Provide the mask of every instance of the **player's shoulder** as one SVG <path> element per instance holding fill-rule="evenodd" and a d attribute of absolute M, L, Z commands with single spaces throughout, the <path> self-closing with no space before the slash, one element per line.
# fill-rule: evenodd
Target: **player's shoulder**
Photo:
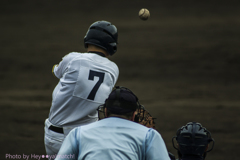
<path fill-rule="evenodd" d="M 161 136 L 161 135 L 156 129 L 145 126 L 139 123 L 133 122 L 132 126 L 130 126 L 136 130 L 140 131 L 152 136 L 154 135 L 162 137 Z"/>
<path fill-rule="evenodd" d="M 149 128 L 139 123 L 132 121 L 120 118 L 114 118 L 114 117 L 110 120 L 108 121 L 114 122 L 114 123 L 119 125 L 119 126 L 133 129 L 137 131 L 144 132 L 150 132 L 148 131 L 153 129 L 151 128 Z"/>
<path fill-rule="evenodd" d="M 118 69 L 118 67 L 116 63 L 108 59 L 109 60 L 109 64 L 110 62 L 112 66 Z"/>
<path fill-rule="evenodd" d="M 158 133 L 155 129 L 147 127 L 139 123 L 133 122 L 135 123 L 137 124 L 135 124 L 138 129 L 146 132 L 151 132 Z"/>
<path fill-rule="evenodd" d="M 71 52 L 63 56 L 63 60 L 65 58 L 75 57 L 81 55 L 81 53 L 79 52 Z"/>
<path fill-rule="evenodd" d="M 119 69 L 116 63 L 110 60 L 109 59 L 109 63 L 107 64 L 109 69 L 113 71 L 114 73 L 115 71 L 118 76 L 119 72 Z"/>
<path fill-rule="evenodd" d="M 116 72 L 117 76 L 119 73 L 119 69 L 116 63 L 109 59 L 110 58 L 105 58 L 105 66 L 108 66 L 109 70 L 113 70 L 111 71 Z"/>
<path fill-rule="evenodd" d="M 67 54 L 62 57 L 62 61 L 66 63 L 70 62 L 71 61 L 77 57 L 81 55 L 81 53 L 77 52 L 71 52 Z"/>

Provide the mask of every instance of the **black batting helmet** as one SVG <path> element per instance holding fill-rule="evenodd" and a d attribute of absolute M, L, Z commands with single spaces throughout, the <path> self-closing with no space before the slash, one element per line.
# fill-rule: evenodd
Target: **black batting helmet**
<path fill-rule="evenodd" d="M 95 45 L 102 48 L 107 51 L 109 55 L 113 55 L 117 50 L 117 46 L 118 34 L 117 29 L 114 25 L 107 21 L 96 21 L 98 22 L 94 22 L 89 28 L 84 38 L 84 45 L 86 49 L 87 47 L 87 45 L 90 44 Z"/>
<path fill-rule="evenodd" d="M 172 139 L 173 147 L 178 150 L 178 153 L 182 155 L 181 156 L 187 155 L 206 156 L 205 154 L 213 149 L 214 143 L 214 141 L 211 137 L 211 133 L 199 123 L 195 122 L 190 122 L 183 126 L 177 130 L 176 137 L 175 135 Z M 206 150 L 210 142 L 213 142 L 213 143 L 212 147 L 208 150 Z M 174 140 L 175 138 L 178 144 L 178 147 L 175 147 Z"/>

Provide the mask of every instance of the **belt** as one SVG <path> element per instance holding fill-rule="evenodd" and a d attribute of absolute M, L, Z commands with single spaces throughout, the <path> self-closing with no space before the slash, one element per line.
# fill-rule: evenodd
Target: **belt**
<path fill-rule="evenodd" d="M 52 125 L 48 128 L 51 130 L 58 133 L 62 133 L 63 135 L 64 131 L 63 133 L 63 128 L 56 127 Z"/>

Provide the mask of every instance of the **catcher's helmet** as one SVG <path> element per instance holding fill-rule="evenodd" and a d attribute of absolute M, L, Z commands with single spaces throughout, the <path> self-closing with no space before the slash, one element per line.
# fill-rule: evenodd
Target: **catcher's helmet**
<path fill-rule="evenodd" d="M 204 156 L 204 153 L 208 152 L 212 150 L 214 145 L 214 140 L 211 137 L 211 133 L 199 123 L 194 122 L 190 122 L 183 126 L 177 130 L 176 137 L 175 135 L 172 139 L 173 147 L 179 151 L 179 152 L 182 156 L 187 155 L 193 155 L 200 156 Z M 213 143 L 212 147 L 208 150 L 206 150 L 208 145 L 211 142 L 213 142 Z M 174 142 L 175 137 L 179 147 L 175 147 Z"/>
<path fill-rule="evenodd" d="M 87 45 L 90 44 L 95 45 L 102 48 L 108 52 L 108 54 L 113 55 L 117 50 L 117 46 L 118 34 L 117 29 L 114 25 L 107 21 L 96 21 L 98 22 L 94 22 L 89 28 L 84 38 L 84 45 L 86 49 L 87 47 Z"/>

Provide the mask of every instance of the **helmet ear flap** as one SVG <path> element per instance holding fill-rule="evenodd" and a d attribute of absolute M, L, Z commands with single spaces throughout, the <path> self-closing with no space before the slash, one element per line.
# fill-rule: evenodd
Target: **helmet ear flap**
<path fill-rule="evenodd" d="M 113 42 L 109 43 L 110 48 L 109 46 L 107 50 L 111 51 L 109 52 L 111 56 L 112 55 L 117 51 L 117 43 Z M 111 55 L 111 53 L 112 53 L 112 54 Z"/>

